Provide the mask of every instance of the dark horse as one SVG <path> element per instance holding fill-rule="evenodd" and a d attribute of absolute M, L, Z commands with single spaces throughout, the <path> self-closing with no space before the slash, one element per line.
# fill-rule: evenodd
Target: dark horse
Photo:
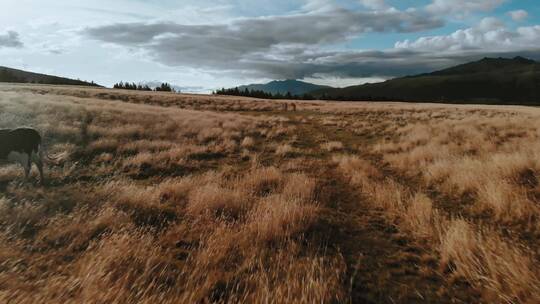
<path fill-rule="evenodd" d="M 25 174 L 25 180 L 27 180 L 31 169 L 32 163 L 36 164 L 39 171 L 41 184 L 44 184 L 43 163 L 41 147 L 42 140 L 38 131 L 32 128 L 17 128 L 15 129 L 0 129 L 0 161 L 17 162 L 23 166 Z"/>

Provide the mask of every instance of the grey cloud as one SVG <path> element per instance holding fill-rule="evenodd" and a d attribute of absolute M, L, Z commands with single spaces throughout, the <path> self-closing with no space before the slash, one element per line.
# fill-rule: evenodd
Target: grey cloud
<path fill-rule="evenodd" d="M 324 48 L 367 32 L 413 32 L 442 26 L 442 21 L 420 10 L 399 11 L 390 9 L 367 12 L 360 12 L 341 9 L 334 9 L 295 15 L 240 19 L 228 24 L 188 25 L 173 23 L 131 23 L 115 24 L 85 29 L 83 34 L 93 39 L 145 51 L 155 60 L 168 66 L 195 67 L 210 73 L 229 74 L 235 77 L 278 78 L 300 79 L 317 75 L 326 75 L 334 77 L 370 77 L 374 76 L 393 77 L 425 72 L 447 67 L 485 56 L 486 52 L 498 52 L 491 55 L 506 54 L 528 49 L 506 49 L 464 48 L 452 53 L 420 47 L 423 42 L 437 42 L 426 38 L 417 41 L 398 44 L 396 48 L 382 51 L 329 51 Z M 493 31 L 502 32 L 503 25 L 487 18 L 475 31 L 489 32 Z M 537 27 L 522 28 L 522 36 L 535 41 Z M 529 54 L 536 56 L 538 52 L 532 50 Z"/>
<path fill-rule="evenodd" d="M 360 0 L 360 3 L 369 8 L 376 9 L 385 9 L 389 7 L 385 2 L 385 0 Z"/>
<path fill-rule="evenodd" d="M 90 38 L 105 42 L 144 50 L 157 61 L 169 66 L 191 66 L 209 70 L 240 71 L 260 76 L 297 74 L 299 71 L 290 71 L 287 63 L 281 68 L 280 64 L 286 62 L 301 70 L 310 70 L 309 67 L 322 65 L 308 62 L 319 59 L 320 53 L 310 51 L 321 46 L 342 42 L 366 32 L 414 32 L 443 26 L 442 21 L 417 11 L 404 12 L 393 9 L 367 12 L 342 9 L 334 9 L 329 11 L 282 16 L 240 19 L 228 24 L 208 25 L 185 25 L 169 22 L 148 24 L 144 23 L 129 23 L 115 24 L 85 29 L 83 33 Z"/>
<path fill-rule="evenodd" d="M 340 41 L 350 36 L 368 32 L 413 32 L 435 28 L 443 26 L 443 21 L 437 18 L 417 11 L 405 12 L 394 10 L 359 12 L 342 9 L 335 9 L 327 12 L 257 18 L 241 19 L 230 24 L 214 25 L 184 25 L 173 23 L 156 23 L 152 24 L 138 23 L 130 23 L 116 24 L 86 29 L 85 34 L 96 39 L 119 44 L 133 44 L 150 43 L 158 39 L 163 35 L 168 38 L 174 37 L 188 39 L 227 39 L 232 42 L 241 41 L 263 47 L 284 43 L 293 43 L 314 44 Z"/>
<path fill-rule="evenodd" d="M 64 53 L 64 51 L 60 49 L 52 49 L 48 50 L 49 53 L 53 55 L 60 55 Z"/>
<path fill-rule="evenodd" d="M 349 77 L 359 78 L 376 76 L 385 77 L 393 77 L 425 72 L 448 66 L 460 61 L 453 58 L 444 58 L 432 57 L 420 52 L 400 51 L 357 51 L 343 52 L 339 52 L 328 52 L 314 53 L 304 56 L 299 56 L 297 60 L 288 62 L 282 61 L 259 61 L 252 64 L 256 72 L 262 71 L 266 74 L 274 78 L 285 78 L 300 79 L 321 74 L 334 77 L 351 78 Z"/>
<path fill-rule="evenodd" d="M 3 34 L 0 33 L 0 48 L 4 47 L 8 48 L 18 48 L 23 47 L 23 43 L 20 40 L 19 35 L 17 32 L 13 31 L 8 31 L 7 33 Z"/>
<path fill-rule="evenodd" d="M 424 73 L 442 69 L 480 59 L 487 56 L 494 57 L 511 57 L 520 56 L 540 60 L 540 48 L 521 51 L 501 51 L 488 53 L 474 50 L 451 54 L 444 54 L 440 53 L 400 50 L 369 52 L 337 52 L 333 54 L 321 54 L 322 60 L 307 62 L 298 61 L 294 62 L 284 62 L 280 61 L 272 62 L 258 62 L 254 65 L 256 73 L 249 76 L 255 76 L 262 71 L 267 75 L 274 78 L 280 78 L 301 79 L 307 77 L 316 77 L 316 75 L 324 75 L 328 77 L 351 78 L 379 77 L 388 78 Z"/>

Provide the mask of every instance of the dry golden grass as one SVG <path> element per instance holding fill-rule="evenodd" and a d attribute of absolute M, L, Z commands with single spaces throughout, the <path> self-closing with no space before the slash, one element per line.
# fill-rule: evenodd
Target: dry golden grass
<path fill-rule="evenodd" d="M 285 173 L 279 167 L 258 165 L 256 150 L 272 150 L 274 145 L 288 147 L 280 140 L 293 129 L 283 126 L 286 119 L 175 109 L 177 96 L 153 95 L 141 105 L 137 102 L 146 96 L 127 96 L 128 103 L 98 99 L 100 91 L 82 90 L 67 94 L 64 88 L 32 87 L 26 91 L 16 86 L 0 93 L 1 127 L 34 126 L 42 132 L 49 153 L 62 156 L 58 165 L 48 168 L 50 186 L 41 189 L 16 183 L 21 178 L 17 166 L 2 167 L 1 171 L 0 222 L 3 243 L 0 252 L 3 259 L 0 276 L 0 302 L 21 303 L 194 303 L 198 302 L 301 303 L 344 301 L 346 297 L 342 281 L 345 267 L 339 254 L 321 254 L 321 245 L 307 240 L 305 235 L 319 220 L 319 206 L 314 195 L 315 180 L 300 172 Z M 222 107 L 231 110 L 269 111 L 273 104 L 223 98 Z M 188 108 L 209 108 L 215 105 L 181 95 L 181 102 L 194 102 Z M 47 95 L 35 95 L 35 90 L 47 90 Z M 294 150 L 290 149 L 278 155 L 288 156 Z M 167 108 L 154 105 L 159 102 L 167 103 Z M 29 266 L 20 268 L 18 260 Z M 265 146 L 257 146 L 258 137 Z M 240 147 L 255 151 L 241 151 Z"/>
<path fill-rule="evenodd" d="M 441 112 L 437 123 L 431 124 L 431 120 L 419 123 L 415 126 L 402 128 L 398 140 L 379 144 L 374 151 L 383 154 L 388 162 L 408 175 L 412 176 L 420 174 L 426 186 L 434 185 L 443 192 L 452 197 L 472 196 L 474 202 L 468 208 L 470 212 L 479 216 L 490 215 L 495 220 L 503 223 L 527 225 L 537 236 L 540 231 L 537 225 L 530 222 L 531 217 L 540 217 L 540 210 L 535 198 L 538 181 L 537 177 L 540 170 L 538 147 L 539 140 L 538 127 L 536 116 L 509 112 L 486 112 L 475 113 L 465 118 L 448 116 Z"/>
<path fill-rule="evenodd" d="M 419 239 L 427 239 L 440 256 L 441 271 L 451 273 L 448 279 L 464 278 L 483 292 L 483 296 L 486 301 L 502 303 L 533 303 L 540 298 L 540 289 L 538 283 L 538 268 L 534 264 L 534 258 L 527 248 L 523 249 L 517 244 L 503 239 L 495 232 L 482 229 L 475 231 L 474 226 L 463 220 L 452 220 L 441 214 L 433 205 L 431 199 L 419 191 L 413 195 L 402 185 L 392 180 L 381 180 L 376 173 L 364 174 L 373 169 L 364 164 L 365 171 L 350 170 L 355 166 L 360 169 L 362 166 L 356 157 L 341 157 L 339 167 L 351 177 L 351 183 L 360 187 L 364 193 L 376 206 L 384 209 L 389 219 L 414 235 Z"/>
<path fill-rule="evenodd" d="M 245 148 L 253 148 L 255 145 L 255 140 L 251 137 L 245 137 L 242 141 L 241 146 Z"/>
<path fill-rule="evenodd" d="M 340 151 L 344 149 L 344 147 L 343 143 L 336 141 L 331 141 L 333 142 L 328 142 L 321 145 L 321 148 L 326 150 L 330 152 Z"/>
<path fill-rule="evenodd" d="M 540 180 L 540 112 L 529 108 L 371 103 L 304 102 L 297 112 L 283 112 L 279 103 L 246 98 L 146 93 L 71 87 L 0 85 L 0 127 L 33 126 L 42 132 L 47 152 L 58 158 L 46 168 L 50 184 L 43 188 L 22 183 L 22 169 L 10 164 L 0 166 L 0 303 L 336 303 L 359 302 L 391 303 L 432 302 L 539 303 Z"/>
<path fill-rule="evenodd" d="M 295 156 L 293 155 L 297 154 L 297 149 L 296 149 L 289 144 L 282 144 L 278 146 L 277 146 L 275 150 L 275 153 L 280 156 L 286 157 Z"/>
<path fill-rule="evenodd" d="M 372 160 L 355 156 L 345 156 L 333 157 L 339 168 L 349 178 L 351 183 L 359 188 L 374 206 L 384 209 L 386 216 L 403 230 L 409 231 L 420 240 L 427 239 L 433 249 L 440 257 L 441 270 L 448 274 L 449 283 L 461 277 L 480 290 L 484 301 L 500 303 L 534 303 L 540 300 L 538 281 L 540 270 L 536 265 L 540 256 L 537 244 L 539 233 L 538 182 L 537 177 L 539 173 L 537 147 L 539 126 L 536 122 L 538 114 L 496 110 L 450 112 L 445 109 L 429 109 L 418 112 L 399 110 L 391 111 L 383 116 L 391 120 L 401 121 L 399 116 L 406 117 L 413 123 L 387 128 L 373 147 L 368 158 L 382 157 L 384 161 L 377 162 L 384 170 L 373 167 Z M 435 192 L 429 196 L 425 194 L 431 187 Z M 453 219 L 464 215 L 466 219 Z"/>
<path fill-rule="evenodd" d="M 451 220 L 444 229 L 441 239 L 440 251 L 441 255 L 441 266 L 450 268 L 453 277 L 463 277 L 484 289 L 484 297 L 490 302 L 515 303 L 535 303 L 540 297 L 540 285 L 538 285 L 538 275 L 535 271 L 535 261 L 516 246 L 508 243 L 498 237 L 496 233 L 485 231 L 477 232 L 470 224 L 463 220 Z"/>

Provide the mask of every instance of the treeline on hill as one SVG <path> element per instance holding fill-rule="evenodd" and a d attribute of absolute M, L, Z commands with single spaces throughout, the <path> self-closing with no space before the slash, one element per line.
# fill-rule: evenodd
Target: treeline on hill
<path fill-rule="evenodd" d="M 252 90 L 246 89 L 242 90 L 237 87 L 235 88 L 225 89 L 225 88 L 213 92 L 214 95 L 221 95 L 240 96 L 264 99 L 280 99 L 303 100 L 323 100 L 346 101 L 402 101 L 397 98 L 391 98 L 372 96 L 363 96 L 351 97 L 339 95 L 337 96 L 332 96 L 325 93 L 321 94 L 311 94 L 307 93 L 302 95 L 294 95 L 289 92 L 286 94 L 279 94 L 281 93 L 274 94 L 270 93 L 260 90 Z"/>
<path fill-rule="evenodd" d="M 353 96 L 337 95 L 335 96 L 325 93 L 321 95 L 319 94 L 315 96 L 315 99 L 321 100 L 340 101 L 395 101 L 399 102 L 406 101 L 406 100 L 401 98 L 395 97 L 397 98 L 391 98 L 383 96 L 373 96 L 369 95 L 363 96 Z"/>
<path fill-rule="evenodd" d="M 289 99 L 308 100 L 312 100 L 316 98 L 310 94 L 294 95 L 289 92 L 285 94 L 278 93 L 274 94 L 270 93 L 260 90 L 252 90 L 246 89 L 242 90 L 237 87 L 228 89 L 223 88 L 212 93 L 215 95 L 221 95 L 240 96 L 256 98 L 267 99 Z"/>
<path fill-rule="evenodd" d="M 125 83 L 121 81 L 121 82 L 114 84 L 113 88 L 116 89 L 137 90 L 142 91 L 146 91 L 167 92 L 172 92 L 176 93 L 177 91 L 173 88 L 172 88 L 170 84 L 166 83 L 162 83 L 161 85 L 156 87 L 153 89 L 147 85 L 125 82 Z"/>

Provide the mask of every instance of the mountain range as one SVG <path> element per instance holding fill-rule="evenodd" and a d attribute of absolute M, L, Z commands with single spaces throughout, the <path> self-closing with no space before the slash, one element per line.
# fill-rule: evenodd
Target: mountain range
<path fill-rule="evenodd" d="M 6 67 L 0 66 L 0 82 L 25 83 L 53 84 L 58 85 L 70 85 L 93 86 L 100 86 L 95 83 L 55 76 L 25 71 Z"/>
<path fill-rule="evenodd" d="M 280 94 L 284 95 L 288 93 L 299 96 L 315 91 L 329 89 L 332 87 L 319 85 L 296 80 L 277 80 L 264 84 L 253 84 L 237 87 L 242 91 L 246 89 L 253 91 L 262 91 L 266 93 L 275 94 Z"/>
<path fill-rule="evenodd" d="M 266 84 L 253 84 L 239 87 L 240 90 L 261 91 L 268 93 L 285 95 L 289 92 L 294 96 L 301 96 L 307 94 L 320 99 L 362 101 L 382 101 L 386 100 L 397 101 L 425 102 L 472 103 L 509 104 L 540 105 L 540 62 L 520 57 L 510 58 L 488 58 L 429 73 L 392 79 L 384 82 L 368 84 L 339 88 L 318 85 L 296 80 L 273 81 Z M 95 83 L 55 76 L 24 71 L 0 66 L 0 82 L 7 82 L 99 86 Z"/>
<path fill-rule="evenodd" d="M 421 102 L 483 103 L 496 104 L 523 104 L 532 105 L 540 104 L 540 63 L 521 57 L 516 57 L 512 59 L 498 58 L 485 58 L 481 60 L 430 73 L 393 79 L 381 83 L 367 84 L 337 89 L 325 89 L 310 93 L 315 96 L 324 99 L 351 100 L 387 100 Z"/>
<path fill-rule="evenodd" d="M 170 84 L 171 88 L 173 88 L 176 92 L 181 93 L 203 93 L 209 91 L 203 87 L 197 86 L 183 86 L 172 84 Z M 164 81 L 159 81 L 155 80 L 153 81 L 148 81 L 140 82 L 139 84 L 148 86 L 151 88 L 155 88 L 160 86 L 163 82 Z"/>

